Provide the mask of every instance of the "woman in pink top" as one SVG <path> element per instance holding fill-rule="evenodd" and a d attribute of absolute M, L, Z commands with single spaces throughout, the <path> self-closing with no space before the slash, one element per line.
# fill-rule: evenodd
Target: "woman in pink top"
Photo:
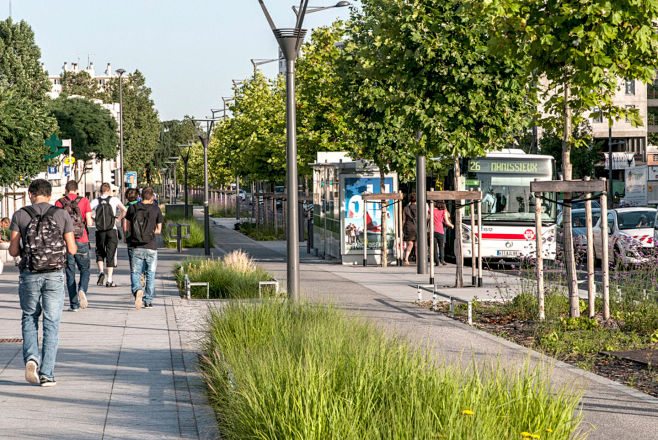
<path fill-rule="evenodd" d="M 447 227 L 454 228 L 454 226 L 450 220 L 450 215 L 446 208 L 444 201 L 439 201 L 433 213 L 434 229 L 434 239 L 435 243 L 434 248 L 434 257 L 435 265 L 446 265 L 445 260 L 445 238 L 444 223 Z"/>

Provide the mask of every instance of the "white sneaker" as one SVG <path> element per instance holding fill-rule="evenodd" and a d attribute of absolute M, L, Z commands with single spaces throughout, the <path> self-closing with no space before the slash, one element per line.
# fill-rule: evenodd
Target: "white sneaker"
<path fill-rule="evenodd" d="M 80 307 L 83 309 L 87 308 L 88 304 L 88 303 L 85 292 L 81 290 L 78 293 L 79 297 Z"/>
<path fill-rule="evenodd" d="M 141 309 L 143 304 L 143 292 L 141 289 L 137 291 L 135 295 L 135 299 L 134 304 L 136 309 Z"/>
<path fill-rule="evenodd" d="M 36 361 L 31 359 L 26 363 L 25 370 L 25 378 L 27 382 L 34 384 L 39 384 L 40 380 L 38 374 L 38 365 Z"/>

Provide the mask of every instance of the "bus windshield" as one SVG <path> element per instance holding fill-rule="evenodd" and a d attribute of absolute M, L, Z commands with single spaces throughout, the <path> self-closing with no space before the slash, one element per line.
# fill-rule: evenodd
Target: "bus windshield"
<path fill-rule="evenodd" d="M 466 188 L 480 188 L 483 196 L 482 205 L 482 220 L 509 222 L 535 222 L 535 195 L 530 192 L 530 183 L 537 179 L 550 179 L 552 175 L 523 174 L 524 169 L 535 170 L 534 168 L 521 167 L 504 169 L 502 173 L 492 167 L 480 166 L 488 171 L 498 171 L 496 172 L 485 172 L 473 171 L 477 167 L 472 166 L 467 174 Z M 542 220 L 546 222 L 555 222 L 557 213 L 556 204 L 544 199 L 540 201 L 542 208 Z M 543 197 L 553 200 L 555 199 L 555 193 L 544 193 Z M 468 208 L 465 213 L 467 219 L 470 213 Z M 521 169 L 520 173 L 514 172 Z"/>

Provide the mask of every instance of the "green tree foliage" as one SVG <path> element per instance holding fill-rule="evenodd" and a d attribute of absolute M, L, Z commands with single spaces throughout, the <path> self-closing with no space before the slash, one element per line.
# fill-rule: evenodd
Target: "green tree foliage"
<path fill-rule="evenodd" d="M 598 147 L 593 141 L 591 129 L 590 125 L 582 125 L 574 129 L 572 136 L 574 140 L 574 145 L 572 148 L 570 157 L 573 169 L 573 178 L 580 179 L 587 176 L 594 177 L 594 169 L 596 164 L 602 160 Z M 562 169 L 562 134 L 555 131 L 545 131 L 542 136 L 539 142 L 541 154 L 552 155 L 556 160 L 556 165 L 558 169 Z"/>
<path fill-rule="evenodd" d="M 159 145 L 160 133 L 160 124 L 157 111 L 151 98 L 151 89 L 147 87 L 145 76 L 137 69 L 135 72 L 122 79 L 123 99 L 123 108 L 124 154 L 124 170 L 129 171 L 137 171 L 144 170 L 153 157 Z M 119 78 L 113 78 L 106 83 L 104 91 L 100 96 L 104 102 L 119 102 Z"/>
<path fill-rule="evenodd" d="M 311 39 L 302 49 L 303 56 L 296 63 L 298 146 L 298 153 L 300 158 L 299 175 L 310 175 L 310 168 L 307 164 L 315 162 L 317 151 L 348 151 L 353 143 L 353 138 L 343 105 L 343 93 L 340 86 L 339 60 L 342 54 L 337 45 L 345 34 L 345 27 L 342 22 L 336 22 L 332 26 L 315 29 L 312 34 Z"/>
<path fill-rule="evenodd" d="M 97 82 L 93 79 L 89 73 L 83 70 L 78 72 L 69 71 L 63 72 L 60 77 L 62 88 L 62 94 L 67 96 L 76 95 L 83 96 L 89 98 L 96 98 L 100 96 L 100 90 Z"/>
<path fill-rule="evenodd" d="M 61 97 L 52 101 L 50 105 L 51 112 L 57 120 L 60 130 L 60 137 L 72 140 L 73 155 L 79 160 L 86 161 L 93 159 L 110 159 L 116 157 L 119 138 L 117 132 L 117 124 L 110 111 L 85 98 L 69 98 Z"/>
<path fill-rule="evenodd" d="M 223 186 L 230 184 L 236 176 L 249 176 L 255 179 L 255 174 L 249 173 L 241 157 L 241 151 L 239 148 L 239 140 L 236 134 L 239 121 L 233 118 L 224 118 L 214 126 L 209 148 L 209 179 L 214 185 Z"/>
<path fill-rule="evenodd" d="M 50 84 L 39 63 L 40 50 L 34 41 L 34 35 L 29 25 L 23 21 L 15 24 L 10 18 L 0 22 L 0 185 L 13 185 L 21 179 L 27 180 L 45 169 L 46 163 L 44 156 L 47 151 L 43 141 L 56 130 L 56 120 L 48 113 L 46 93 L 50 90 Z"/>
<path fill-rule="evenodd" d="M 160 123 L 160 136 L 158 146 L 152 158 L 147 165 L 145 170 L 147 181 L 151 182 L 151 176 L 156 173 L 163 167 L 165 162 L 171 157 L 179 157 L 186 154 L 187 149 L 179 147 L 180 145 L 189 144 L 197 140 L 197 124 L 190 116 L 186 116 L 181 120 L 176 120 L 164 121 Z M 180 182 L 183 182 L 182 171 L 178 177 Z"/>

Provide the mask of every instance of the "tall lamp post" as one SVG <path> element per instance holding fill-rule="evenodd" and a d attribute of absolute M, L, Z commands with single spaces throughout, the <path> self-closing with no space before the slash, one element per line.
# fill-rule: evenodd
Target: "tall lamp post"
<path fill-rule="evenodd" d="M 306 34 L 306 30 L 302 29 L 303 22 L 308 9 L 308 0 L 301 0 L 299 8 L 294 10 L 297 17 L 295 28 L 277 28 L 274 23 L 265 5 L 263 0 L 258 0 L 266 19 L 277 41 L 286 61 L 286 77 L 287 97 L 286 101 L 287 139 L 287 174 L 286 178 L 287 188 L 287 211 L 288 215 L 286 220 L 287 232 L 287 287 L 289 298 L 294 301 L 299 299 L 300 291 L 299 256 L 298 194 L 297 149 L 296 129 L 295 64 L 301 45 Z M 340 7 L 349 5 L 349 2 L 340 2 L 332 7 Z M 312 13 L 318 8 L 311 8 Z"/>
<path fill-rule="evenodd" d="M 188 163 L 192 144 L 180 144 L 176 146 L 181 150 L 181 156 L 180 156 L 183 161 L 184 167 L 184 214 L 185 218 L 191 217 L 188 211 Z M 186 149 L 186 154 L 182 154 L 182 149 Z"/>
<path fill-rule="evenodd" d="M 236 200 L 235 199 L 236 211 L 236 220 L 240 222 L 240 178 L 236 170 L 235 192 Z M 227 103 L 230 102 L 235 101 L 235 97 L 222 97 L 224 107 L 223 108 L 223 114 L 225 119 L 227 116 Z"/>
<path fill-rule="evenodd" d="M 254 79 L 256 78 L 257 74 L 258 66 L 271 63 L 273 62 L 277 62 L 280 60 L 277 58 L 273 59 L 252 59 L 250 60 L 253 66 L 254 75 Z"/>
<path fill-rule="evenodd" d="M 199 134 L 199 138 L 204 148 L 204 225 L 204 252 L 206 256 L 210 256 L 210 234 L 209 211 L 209 190 L 208 167 L 208 146 L 214 123 L 217 119 L 214 118 L 192 119 L 196 122 L 206 122 L 207 126 L 207 130 L 205 134 Z M 214 111 L 212 110 L 213 114 L 214 116 Z"/>
<path fill-rule="evenodd" d="M 124 195 L 124 148 L 123 125 L 123 116 L 122 93 L 122 77 L 126 70 L 121 68 L 116 70 L 119 78 L 119 93 L 120 117 L 119 121 L 120 141 L 120 173 L 119 194 L 119 198 L 123 201 Z"/>

